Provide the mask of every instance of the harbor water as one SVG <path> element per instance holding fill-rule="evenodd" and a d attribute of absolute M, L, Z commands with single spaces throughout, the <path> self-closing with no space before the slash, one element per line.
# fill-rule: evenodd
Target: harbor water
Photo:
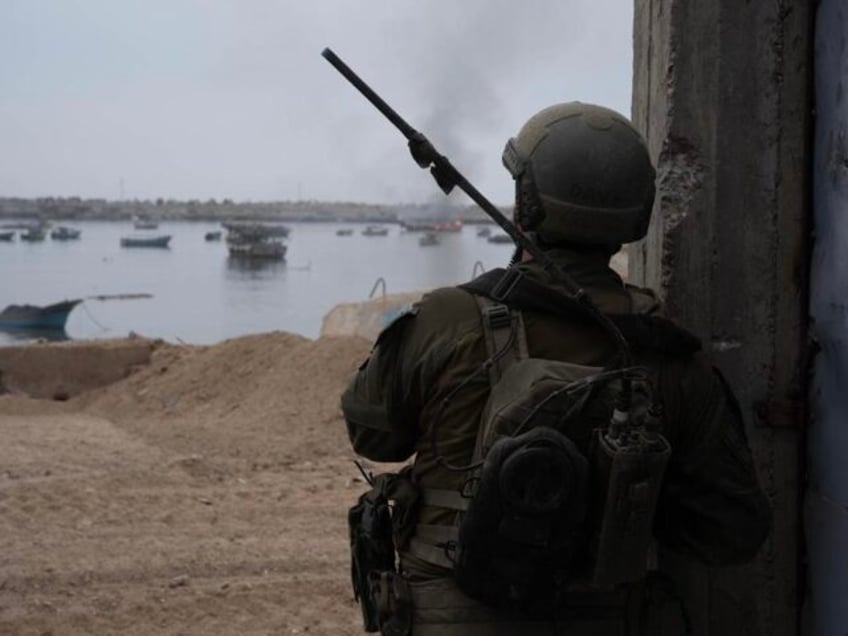
<path fill-rule="evenodd" d="M 87 221 L 66 224 L 83 231 L 79 240 L 27 242 L 16 236 L 13 242 L 0 242 L 0 309 L 11 304 L 47 305 L 67 299 L 84 299 L 67 318 L 66 333 L 72 339 L 124 337 L 133 332 L 143 336 L 193 344 L 210 344 L 246 334 L 279 331 L 294 332 L 313 339 L 319 336 L 324 315 L 338 303 L 361 301 L 383 292 L 382 278 L 386 293 L 414 292 L 465 282 L 477 271 L 506 265 L 512 254 L 512 244 L 493 244 L 477 234 L 478 226 L 465 226 L 461 231 L 440 233 L 437 245 L 419 245 L 420 233 L 404 231 L 399 225 L 389 224 L 387 236 L 363 236 L 364 224 L 291 223 L 285 262 L 246 262 L 229 258 L 225 241 L 205 241 L 205 233 L 223 229 L 217 222 L 162 222 L 157 229 L 144 231 L 147 235 L 170 234 L 169 248 L 123 248 L 119 239 L 140 233 L 128 222 Z M 0 345 L 16 344 L 30 335 L 0 330 Z M 337 229 L 353 229 L 348 236 L 337 235 Z"/>

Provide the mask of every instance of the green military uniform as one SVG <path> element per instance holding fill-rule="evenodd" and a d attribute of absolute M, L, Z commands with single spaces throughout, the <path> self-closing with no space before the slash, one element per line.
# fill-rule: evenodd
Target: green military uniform
<path fill-rule="evenodd" d="M 479 368 L 487 356 L 480 311 L 473 295 L 461 288 L 442 288 L 427 295 L 411 311 L 386 329 L 344 393 L 342 404 L 354 451 L 374 461 L 402 461 L 414 456 L 411 477 L 421 489 L 461 490 L 467 474 L 446 470 L 433 454 L 430 434 L 438 418 L 438 453 L 452 466 L 469 463 L 490 385 L 487 374 L 479 374 L 443 403 L 444 398 Z M 674 449 L 665 476 L 654 525 L 654 535 L 659 545 L 716 566 L 751 560 L 771 528 L 768 502 L 759 487 L 738 407 L 726 384 L 703 355 L 636 348 L 636 361 L 652 371 L 664 410 L 663 433 Z M 414 635 L 441 634 L 637 634 L 633 621 L 646 593 L 641 584 L 616 590 L 575 592 L 553 618 L 516 615 L 483 606 L 458 592 L 449 571 L 432 564 L 400 544 L 400 567 L 412 593 Z M 529 356 L 603 367 L 616 352 L 608 334 L 595 324 L 572 317 L 523 310 Z M 547 254 L 579 283 L 602 312 L 656 315 L 660 305 L 651 291 L 628 286 L 608 266 L 608 253 L 602 249 L 550 249 Z M 454 511 L 425 502 L 417 508 L 416 524 L 450 526 Z M 531 261 L 516 265 L 528 278 L 556 288 L 539 264 Z"/>

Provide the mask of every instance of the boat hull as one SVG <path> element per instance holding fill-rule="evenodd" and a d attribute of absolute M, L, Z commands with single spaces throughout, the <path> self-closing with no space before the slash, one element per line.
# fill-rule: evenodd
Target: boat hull
<path fill-rule="evenodd" d="M 281 261 L 285 259 L 287 249 L 286 245 L 276 241 L 267 241 L 269 242 L 240 244 L 231 242 L 228 246 L 229 253 L 232 258 L 243 259 L 270 260 L 277 260 Z"/>
<path fill-rule="evenodd" d="M 145 238 L 141 238 L 125 237 L 121 238 L 120 243 L 122 247 L 135 248 L 168 248 L 171 237 L 169 234 L 168 236 L 164 236 Z"/>
<path fill-rule="evenodd" d="M 82 303 L 81 299 L 60 302 L 46 306 L 24 305 L 10 305 L 0 312 L 0 328 L 7 329 L 57 329 L 64 330 L 68 316 L 77 304 Z"/>

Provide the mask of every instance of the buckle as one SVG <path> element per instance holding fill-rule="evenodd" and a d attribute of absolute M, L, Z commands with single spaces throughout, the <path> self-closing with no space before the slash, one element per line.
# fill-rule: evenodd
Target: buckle
<path fill-rule="evenodd" d="M 495 304 L 486 308 L 485 313 L 485 319 L 491 329 L 499 329 L 507 327 L 511 324 L 511 316 L 509 308 L 505 305 L 501 304 Z"/>

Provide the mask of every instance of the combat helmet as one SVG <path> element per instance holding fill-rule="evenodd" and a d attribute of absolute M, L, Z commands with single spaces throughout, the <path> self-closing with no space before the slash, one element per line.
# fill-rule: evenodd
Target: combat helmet
<path fill-rule="evenodd" d="M 641 239 L 647 232 L 655 191 L 655 172 L 645 142 L 627 118 L 609 108 L 578 102 L 552 105 L 537 113 L 527 121 L 516 136 L 508 141 L 503 153 L 503 163 L 516 181 L 515 219 L 524 230 L 534 232 L 540 243 L 555 245 L 559 243 L 614 246 Z"/>

